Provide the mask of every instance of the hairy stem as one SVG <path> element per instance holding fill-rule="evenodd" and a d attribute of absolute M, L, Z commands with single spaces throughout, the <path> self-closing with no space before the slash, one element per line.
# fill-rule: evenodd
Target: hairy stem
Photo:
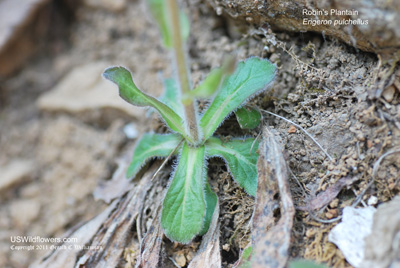
<path fill-rule="evenodd" d="M 180 24 L 179 8 L 178 7 L 177 0 L 168 0 L 167 2 L 169 7 L 170 17 L 173 35 L 173 39 L 175 59 L 178 71 L 178 75 L 180 87 L 182 95 L 184 95 L 190 91 L 191 89 L 188 70 L 186 63 L 186 54 L 184 51 L 183 42 L 180 29 L 181 29 Z M 185 115 L 188 130 L 190 135 L 193 139 L 195 143 L 199 143 L 199 134 L 195 110 L 193 101 L 184 105 Z"/>

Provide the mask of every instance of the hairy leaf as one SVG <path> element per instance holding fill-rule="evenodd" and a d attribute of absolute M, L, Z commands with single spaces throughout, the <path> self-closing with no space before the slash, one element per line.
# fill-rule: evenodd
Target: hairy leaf
<path fill-rule="evenodd" d="M 266 88 L 266 87 L 273 79 L 275 74 L 276 66 L 271 63 L 267 60 L 254 57 L 239 63 L 235 72 L 226 79 L 223 84 L 221 89 L 209 107 L 200 120 L 200 125 L 203 130 L 205 141 L 209 138 L 228 115 L 242 105 L 248 98 Z"/>
<path fill-rule="evenodd" d="M 241 140 L 237 139 L 226 142 L 222 142 L 219 138 L 211 137 L 205 144 L 208 156 L 217 156 L 221 157 L 225 160 L 230 171 L 235 181 L 248 193 L 254 197 L 256 195 L 257 187 L 257 167 L 256 167 L 258 156 L 257 151 L 259 143 L 252 138 Z"/>
<path fill-rule="evenodd" d="M 163 41 L 165 47 L 169 48 L 173 48 L 173 40 L 172 29 L 169 24 L 170 20 L 169 18 L 169 14 L 167 5 L 166 0 L 148 0 L 150 8 L 150 10 L 160 29 Z M 180 18 L 181 34 L 184 41 L 188 38 L 190 31 L 190 25 L 188 17 L 182 12 L 180 12 Z"/>
<path fill-rule="evenodd" d="M 182 139 L 181 135 L 175 134 L 169 134 L 165 135 L 157 134 L 152 134 L 146 133 L 138 142 L 134 151 L 133 157 L 126 174 L 127 178 L 131 178 L 135 176 L 145 162 L 155 157 L 167 157 L 178 145 Z"/>
<path fill-rule="evenodd" d="M 110 67 L 104 71 L 103 76 L 107 79 L 113 82 L 118 85 L 119 89 L 119 93 L 122 98 L 126 101 L 136 106 L 149 106 L 155 108 L 159 112 L 166 123 L 172 130 L 177 132 L 181 134 L 190 141 L 192 140 L 185 133 L 183 122 L 182 118 L 166 105 L 159 101 L 155 98 L 148 95 L 140 91 L 133 81 L 130 71 L 123 67 Z"/>
<path fill-rule="evenodd" d="M 171 78 L 164 80 L 164 92 L 160 99 L 163 103 L 170 107 L 173 111 L 183 118 L 184 114 L 183 107 L 180 101 L 180 94 L 179 87 L 175 79 Z"/>
<path fill-rule="evenodd" d="M 205 192 L 206 210 L 206 214 L 204 218 L 204 224 L 200 234 L 201 235 L 205 234 L 208 231 L 212 218 L 214 212 L 218 201 L 218 196 L 214 193 L 209 184 L 207 180 L 205 187 L 204 194 Z"/>
<path fill-rule="evenodd" d="M 235 67 L 235 59 L 232 57 L 227 57 L 224 61 L 222 67 L 212 70 L 208 75 L 194 90 L 190 91 L 185 95 L 183 97 L 182 102 L 187 103 L 191 101 L 195 98 L 202 99 L 211 97 L 213 94 L 219 90 L 222 83 L 225 78 L 234 71 Z"/>
<path fill-rule="evenodd" d="M 261 116 L 260 112 L 256 109 L 251 107 L 242 107 L 235 111 L 235 113 L 237 120 L 239 124 L 242 129 L 253 129 L 257 127 L 260 124 L 261 120 Z"/>
<path fill-rule="evenodd" d="M 206 210 L 206 204 L 204 198 L 204 192 L 205 170 L 203 163 L 205 156 L 205 146 L 196 147 L 190 147 L 184 143 L 179 162 L 165 198 L 163 202 L 163 207 L 161 219 L 162 226 L 167 237 L 174 241 L 182 243 L 189 243 L 202 230 L 204 218 Z"/>

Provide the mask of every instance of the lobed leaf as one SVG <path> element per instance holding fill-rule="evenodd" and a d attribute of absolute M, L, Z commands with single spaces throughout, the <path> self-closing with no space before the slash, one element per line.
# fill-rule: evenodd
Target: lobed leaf
<path fill-rule="evenodd" d="M 205 150 L 205 146 L 195 147 L 189 147 L 185 141 L 183 146 L 179 162 L 163 203 L 163 208 L 161 218 L 162 227 L 167 237 L 174 241 L 182 243 L 188 243 L 197 235 L 201 232 L 203 225 L 206 209 L 206 205 L 204 197 L 204 182 L 206 174 L 204 166 Z"/>
<path fill-rule="evenodd" d="M 204 235 L 208 230 L 210 226 L 213 214 L 215 210 L 218 200 L 218 196 L 214 193 L 209 184 L 207 180 L 204 190 L 206 205 L 206 213 L 204 219 L 204 224 L 202 229 L 199 234 Z"/>
<path fill-rule="evenodd" d="M 253 57 L 239 63 L 234 73 L 227 78 L 224 82 L 221 89 L 216 96 L 209 107 L 200 120 L 200 125 L 203 131 L 205 141 L 209 138 L 228 115 L 242 105 L 248 98 L 266 88 L 267 85 L 274 79 L 276 68 L 276 66 L 265 59 Z"/>
<path fill-rule="evenodd" d="M 156 157 L 167 157 L 179 144 L 182 139 L 181 135 L 175 134 L 169 134 L 165 135 L 157 134 L 152 134 L 146 133 L 137 143 L 133 156 L 132 160 L 129 166 L 126 174 L 127 178 L 131 178 L 135 176 L 143 165 L 145 163 L 149 160 Z"/>
<path fill-rule="evenodd" d="M 109 80 L 118 85 L 119 89 L 119 93 L 122 98 L 126 101 L 136 106 L 149 106 L 155 108 L 160 114 L 167 124 L 172 130 L 181 134 L 190 141 L 192 141 L 185 132 L 182 118 L 177 114 L 169 107 L 155 98 L 148 95 L 139 90 L 133 81 L 130 71 L 123 67 L 110 67 L 103 72 L 103 77 Z"/>
<path fill-rule="evenodd" d="M 237 139 L 226 142 L 222 142 L 218 137 L 210 137 L 205 144 L 207 153 L 207 156 L 215 156 L 222 157 L 226 162 L 230 172 L 237 183 L 249 194 L 256 197 L 257 185 L 257 167 L 256 167 L 258 156 L 257 150 L 260 142 L 255 141 L 254 138 L 250 138 L 242 140 Z"/>
<path fill-rule="evenodd" d="M 260 124 L 261 120 L 261 115 L 258 109 L 250 107 L 242 107 L 235 111 L 235 113 L 237 120 L 239 124 L 242 129 L 253 129 L 257 127 Z"/>
<path fill-rule="evenodd" d="M 173 41 L 172 30 L 168 23 L 170 22 L 168 8 L 165 0 L 148 0 L 149 4 L 150 10 L 160 29 L 163 41 L 165 47 L 169 48 L 173 48 Z M 182 39 L 185 40 L 188 38 L 190 31 L 190 25 L 188 17 L 182 12 L 180 12 L 180 22 Z"/>

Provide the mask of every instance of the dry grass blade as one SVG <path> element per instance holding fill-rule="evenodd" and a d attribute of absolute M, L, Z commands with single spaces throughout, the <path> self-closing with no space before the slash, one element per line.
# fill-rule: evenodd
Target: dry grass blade
<path fill-rule="evenodd" d="M 380 164 L 384 158 L 388 156 L 396 153 L 400 153 L 400 149 L 399 147 L 395 147 L 388 151 L 379 158 L 375 163 L 373 167 L 373 178 L 376 178 L 376 175 L 380 166 Z"/>
<path fill-rule="evenodd" d="M 219 202 L 217 202 L 216 208 L 213 214 L 212 220 L 208 231 L 203 237 L 201 245 L 199 250 L 197 254 L 191 262 L 187 268 L 201 268 L 205 267 L 214 268 L 221 268 L 221 263 L 220 244 L 219 235 L 220 225 L 218 221 L 219 215 Z"/>
<path fill-rule="evenodd" d="M 295 211 L 288 183 L 288 169 L 282 153 L 282 148 L 275 138 L 272 132 L 266 127 L 263 133 L 263 141 L 260 146 L 260 156 L 257 163 L 258 171 L 258 185 L 255 209 L 253 216 L 253 223 L 252 240 L 253 248 L 252 267 L 256 268 L 260 267 L 267 268 L 271 268 L 286 267 L 289 255 L 290 240 L 293 223 L 293 219 Z M 280 220 L 275 219 L 276 209 L 280 207 Z M 280 203 L 278 199 L 280 196 Z"/>

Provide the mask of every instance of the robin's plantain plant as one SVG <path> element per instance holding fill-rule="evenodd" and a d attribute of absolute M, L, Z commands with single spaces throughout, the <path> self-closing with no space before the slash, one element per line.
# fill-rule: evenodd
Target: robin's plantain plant
<path fill-rule="evenodd" d="M 208 229 L 217 201 L 217 196 L 212 190 L 207 180 L 207 159 L 218 157 L 224 159 L 233 178 L 248 194 L 255 196 L 257 188 L 257 171 L 256 167 L 258 143 L 254 138 L 237 138 L 226 141 L 212 135 L 230 113 L 235 112 L 241 128 L 254 128 L 260 121 L 259 114 L 253 109 L 243 108 L 244 103 L 251 97 L 265 89 L 275 76 L 276 67 L 267 60 L 254 57 L 241 62 L 236 65 L 232 59 L 225 60 L 221 68 L 214 69 L 196 88 L 192 90 L 187 65 L 187 56 L 184 42 L 189 34 L 189 25 L 187 17 L 179 10 L 176 0 L 148 0 L 150 9 L 160 28 L 164 45 L 168 48 L 173 48 L 177 79 L 165 79 L 165 93 L 159 100 L 144 93 L 136 86 L 129 71 L 123 67 L 111 67 L 105 70 L 102 76 L 118 85 L 120 96 L 126 101 L 136 106 L 151 107 L 157 110 L 172 133 L 168 134 L 145 134 L 137 143 L 127 174 L 127 178 L 133 178 L 144 164 L 152 158 L 176 155 L 178 160 L 173 172 L 171 182 L 163 202 L 161 224 L 167 237 L 174 241 L 189 243 L 195 236 L 204 234 Z M 198 99 L 209 99 L 210 104 L 202 115 L 197 110 Z"/>

